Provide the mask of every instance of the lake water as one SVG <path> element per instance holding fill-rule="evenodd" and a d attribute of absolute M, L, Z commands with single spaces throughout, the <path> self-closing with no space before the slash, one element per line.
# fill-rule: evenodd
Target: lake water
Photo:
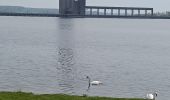
<path fill-rule="evenodd" d="M 111 19 L 79 18 L 62 18 L 30 17 L 0 17 L 0 91 L 21 91 L 39 93 L 61 93 L 81 95 L 86 94 L 93 96 L 125 97 L 132 97 L 143 98 L 148 92 L 158 91 L 158 100 L 168 100 L 170 97 L 170 27 L 170 20 L 135 19 Z M 92 86 L 87 92 L 88 82 L 85 76 L 90 76 L 91 80 L 99 80 L 103 82 L 103 85 L 99 86 Z"/>

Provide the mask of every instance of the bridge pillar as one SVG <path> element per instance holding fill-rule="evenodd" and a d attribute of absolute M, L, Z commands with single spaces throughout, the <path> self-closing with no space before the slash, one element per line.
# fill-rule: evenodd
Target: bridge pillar
<path fill-rule="evenodd" d="M 106 8 L 104 8 L 104 15 L 106 15 Z"/>
<path fill-rule="evenodd" d="M 94 8 L 90 8 L 90 15 L 92 15 L 93 14 L 92 9 Z"/>
<path fill-rule="evenodd" d="M 111 14 L 113 17 L 113 9 L 111 9 Z"/>
<path fill-rule="evenodd" d="M 125 16 L 127 16 L 127 9 L 125 9 Z"/>
<path fill-rule="evenodd" d="M 138 9 L 138 16 L 140 16 L 140 9 Z"/>
<path fill-rule="evenodd" d="M 134 16 L 134 9 L 132 9 L 131 16 Z"/>
<path fill-rule="evenodd" d="M 86 0 L 59 0 L 59 13 L 62 15 L 85 15 L 85 10 Z"/>
<path fill-rule="evenodd" d="M 100 11 L 99 13 L 99 8 L 97 8 L 97 15 L 99 15 Z"/>
<path fill-rule="evenodd" d="M 120 9 L 118 9 L 118 16 L 120 16 Z"/>
<path fill-rule="evenodd" d="M 147 10 L 145 10 L 145 16 L 147 16 Z"/>

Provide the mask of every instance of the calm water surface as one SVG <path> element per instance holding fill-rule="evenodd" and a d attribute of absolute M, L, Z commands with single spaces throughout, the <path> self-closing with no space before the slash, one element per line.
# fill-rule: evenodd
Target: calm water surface
<path fill-rule="evenodd" d="M 159 91 L 158 100 L 168 100 L 170 97 L 170 51 L 170 20 L 128 19 L 105 19 L 71 18 L 55 18 L 23 17 L 0 17 L 0 91 L 17 91 L 19 90 L 27 92 L 42 93 L 60 93 L 75 94 L 79 95 L 86 94 L 94 96 L 125 97 L 145 97 L 146 92 Z M 86 91 L 88 87 L 88 81 L 86 78 L 87 74 L 93 80 L 101 80 L 104 84 L 100 86 L 92 86 L 89 91 Z"/>

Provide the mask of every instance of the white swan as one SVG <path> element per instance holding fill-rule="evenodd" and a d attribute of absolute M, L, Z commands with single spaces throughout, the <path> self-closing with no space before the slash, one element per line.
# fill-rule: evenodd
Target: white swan
<path fill-rule="evenodd" d="M 103 83 L 100 81 L 91 81 L 93 82 L 89 82 L 93 85 L 99 85 Z"/>
<path fill-rule="evenodd" d="M 155 100 L 155 99 L 157 96 L 157 92 L 156 92 L 152 94 L 148 94 L 147 93 L 146 98 L 150 100 Z"/>
<path fill-rule="evenodd" d="M 90 77 L 88 76 L 85 78 L 89 79 L 89 88 L 91 84 L 92 85 L 101 85 L 103 83 L 100 81 L 91 81 Z"/>

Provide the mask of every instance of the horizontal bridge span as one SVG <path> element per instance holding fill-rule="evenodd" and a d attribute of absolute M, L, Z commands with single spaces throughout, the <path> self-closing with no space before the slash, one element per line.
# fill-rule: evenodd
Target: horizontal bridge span
<path fill-rule="evenodd" d="M 140 10 L 138 9 L 143 10 L 153 10 L 153 8 L 149 8 L 139 7 L 109 7 L 105 6 L 107 7 L 103 6 L 85 6 L 85 8 L 87 8 L 92 9 L 90 8 L 95 9 L 128 9 L 133 10 L 131 9 L 136 10 Z"/>
<path fill-rule="evenodd" d="M 98 17 L 103 16 L 137 16 L 141 17 L 142 16 L 153 16 L 153 8 L 149 8 L 135 7 L 112 7 L 96 6 L 85 6 L 86 11 L 85 15 L 92 16 L 100 16 Z"/>

